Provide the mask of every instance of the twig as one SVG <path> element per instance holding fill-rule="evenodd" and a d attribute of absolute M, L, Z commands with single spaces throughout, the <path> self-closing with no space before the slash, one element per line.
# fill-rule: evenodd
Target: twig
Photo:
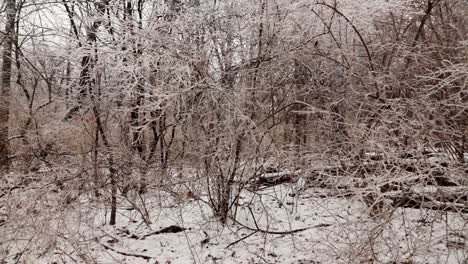
<path fill-rule="evenodd" d="M 251 233 L 231 243 L 224 248 L 227 249 L 232 246 L 244 240 L 257 233 L 258 232 L 260 231 L 256 230 Z"/>
<path fill-rule="evenodd" d="M 144 255 L 130 253 L 117 250 L 103 243 L 99 242 L 100 241 L 96 238 L 95 240 L 107 250 L 110 250 L 116 253 L 126 256 L 133 257 L 142 258 L 146 260 L 150 260 L 152 257 Z"/>
<path fill-rule="evenodd" d="M 302 228 L 292 230 L 284 231 L 274 231 L 264 230 L 258 227 L 256 228 L 252 228 L 245 225 L 234 219 L 233 219 L 236 223 L 249 230 L 259 232 L 268 234 L 283 235 L 292 234 L 300 232 L 314 228 L 324 227 L 328 227 L 332 225 L 330 224 L 320 224 L 313 226 Z"/>

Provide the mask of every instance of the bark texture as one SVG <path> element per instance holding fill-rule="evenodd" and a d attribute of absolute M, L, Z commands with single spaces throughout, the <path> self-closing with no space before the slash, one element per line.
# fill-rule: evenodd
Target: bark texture
<path fill-rule="evenodd" d="M 5 27 L 5 34 L 2 38 L 3 43 L 1 79 L 0 102 L 0 172 L 9 170 L 9 163 L 8 129 L 9 113 L 10 89 L 12 66 L 12 52 L 15 29 L 15 17 L 16 13 L 15 0 L 5 0 L 7 16 Z"/>

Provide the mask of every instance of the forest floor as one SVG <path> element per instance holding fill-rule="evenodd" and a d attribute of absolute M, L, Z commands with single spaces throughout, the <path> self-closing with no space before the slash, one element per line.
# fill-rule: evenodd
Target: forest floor
<path fill-rule="evenodd" d="M 120 197 L 116 226 L 108 226 L 109 209 L 104 202 L 82 196 L 72 203 L 64 203 L 64 194 L 48 191 L 38 195 L 37 188 L 19 191 L 15 201 L 10 200 L 2 205 L 2 215 L 10 217 L 0 225 L 0 263 L 165 263 L 300 263 L 304 264 L 329 263 L 375 263 L 416 264 L 435 263 L 466 264 L 468 260 L 468 214 L 445 212 L 426 209 L 393 208 L 373 217 L 369 215 L 368 208 L 360 196 L 340 196 L 336 190 L 320 188 L 309 188 L 295 196 L 291 196 L 293 184 L 284 183 L 254 191 L 245 190 L 241 192 L 234 220 L 230 219 L 227 224 L 221 225 L 206 202 L 207 197 L 192 195 L 176 195 L 166 192 L 149 192 L 141 196 L 134 194 L 125 201 Z M 25 201 L 36 201 L 28 206 L 18 206 Z"/>

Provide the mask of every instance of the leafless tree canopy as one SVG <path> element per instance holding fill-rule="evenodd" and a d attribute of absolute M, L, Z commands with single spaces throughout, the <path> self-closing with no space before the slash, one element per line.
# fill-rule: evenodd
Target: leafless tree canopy
<path fill-rule="evenodd" d="M 115 257 L 110 263 L 137 263 L 144 260 L 163 264 L 166 259 L 106 242 L 102 238 L 147 240 L 162 234 L 185 234 L 190 249 L 188 263 L 225 263 L 191 244 L 189 237 L 194 227 L 201 230 L 202 249 L 214 241 L 206 222 L 232 227 L 234 236 L 223 247 L 248 250 L 247 241 L 263 237 L 263 253 L 252 253 L 228 263 L 282 263 L 280 254 L 267 252 L 266 244 L 274 248 L 275 235 L 293 241 L 290 249 L 301 253 L 290 258 L 299 263 L 468 263 L 468 40 L 468 2 L 464 0 L 168 0 L 71 0 L 49 1 L 4 0 L 0 4 L 1 81 L 0 98 L 0 235 L 0 263 L 100 263 L 99 252 L 86 251 L 85 244 Z M 196 227 L 182 221 L 162 229 L 160 217 L 169 207 L 173 217 L 181 220 L 194 202 L 202 209 L 205 222 Z M 419 250 L 421 244 L 436 248 L 436 234 L 446 238 L 445 249 L 438 260 Z M 302 249 L 294 242 L 299 233 L 311 245 L 328 248 L 329 255 Z M 324 207 L 331 216 L 325 223 L 307 222 Z M 428 225 L 411 226 L 405 221 L 421 214 Z M 330 228 L 320 241 L 310 240 L 312 230 Z M 129 220 L 141 223 L 135 231 L 120 231 Z M 275 197 L 274 203 L 287 212 L 284 219 L 274 206 L 264 197 Z M 347 231 L 347 240 L 333 240 L 337 234 Z M 364 227 L 354 226 L 356 219 L 368 219 Z M 348 210 L 349 218 L 343 217 L 339 210 Z M 176 258 L 167 258 L 168 263 L 179 263 Z M 456 243 L 447 237 L 457 235 Z M 117 229 L 102 229 L 107 224 Z"/>

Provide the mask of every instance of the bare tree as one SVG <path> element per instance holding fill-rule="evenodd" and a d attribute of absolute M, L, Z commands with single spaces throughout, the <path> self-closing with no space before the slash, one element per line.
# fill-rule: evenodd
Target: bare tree
<path fill-rule="evenodd" d="M 2 57 L 3 65 L 2 63 L 1 79 L 0 102 L 0 171 L 8 170 L 9 166 L 9 144 L 8 140 L 9 134 L 9 130 L 10 102 L 11 87 L 12 65 L 12 57 L 13 45 L 15 37 L 16 0 L 8 0 L 6 3 L 6 19 L 4 35 L 2 38 L 3 46 Z"/>

